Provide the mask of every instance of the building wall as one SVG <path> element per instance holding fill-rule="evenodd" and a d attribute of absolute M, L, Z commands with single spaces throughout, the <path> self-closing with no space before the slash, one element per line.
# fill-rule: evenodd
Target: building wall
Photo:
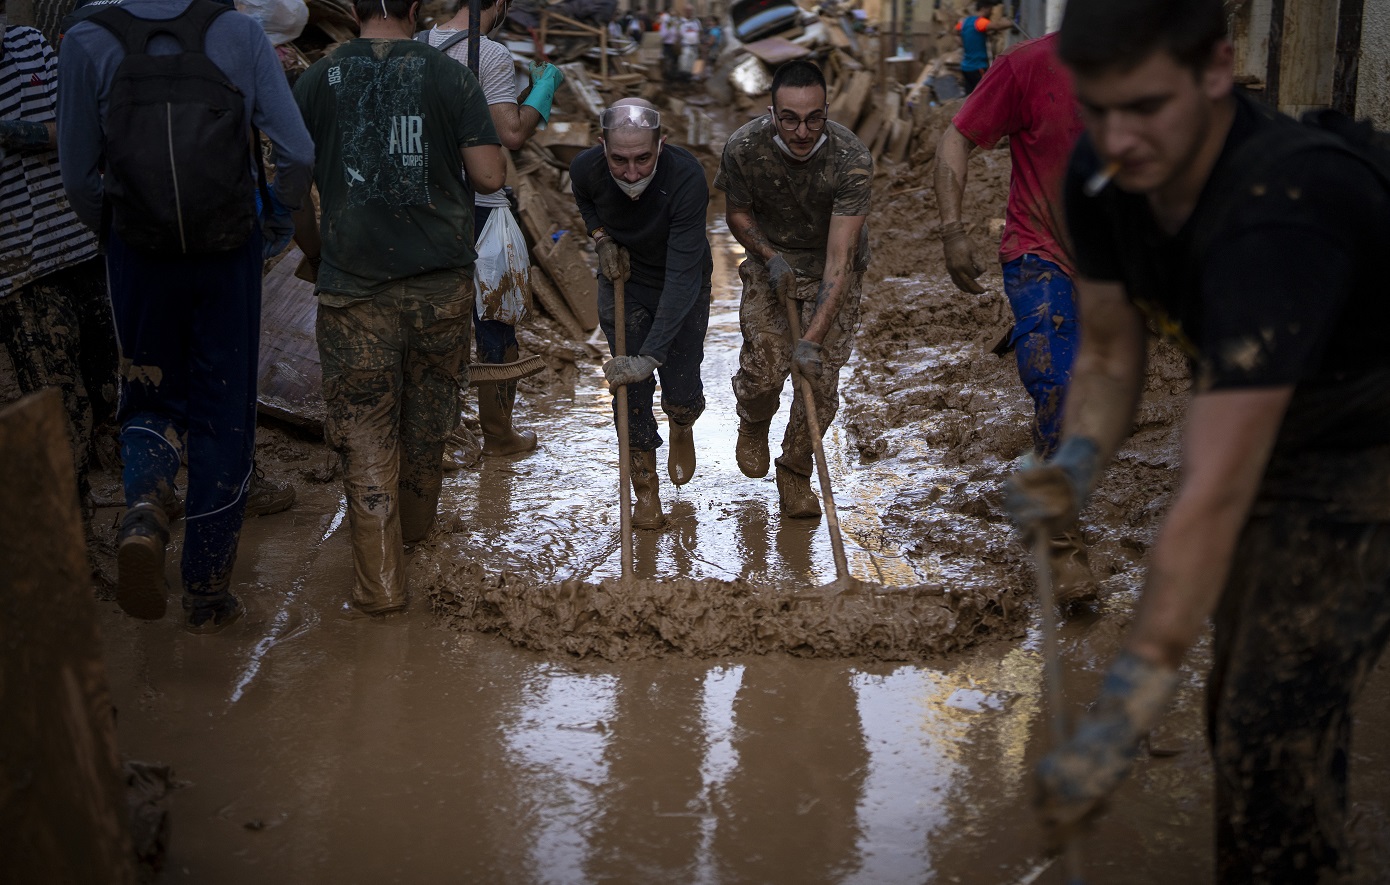
<path fill-rule="evenodd" d="M 1357 85 L 1356 117 L 1373 119 L 1379 129 L 1390 131 L 1390 3 L 1383 0 L 1366 0 L 1363 11 L 1360 58 Z"/>

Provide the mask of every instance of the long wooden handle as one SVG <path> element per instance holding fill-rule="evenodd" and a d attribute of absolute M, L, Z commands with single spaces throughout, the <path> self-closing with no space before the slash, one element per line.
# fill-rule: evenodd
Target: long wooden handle
<path fill-rule="evenodd" d="M 839 521 L 821 437 L 820 425 L 812 388 L 809 381 L 796 373 L 793 368 L 793 374 L 799 384 L 816 461 L 820 488 L 825 506 L 825 510 L 837 575 L 842 580 L 849 579 L 849 573 Z M 802 336 L 795 298 L 784 298 L 792 341 L 793 361 L 796 344 Z"/>
<path fill-rule="evenodd" d="M 619 447 L 621 560 L 621 574 L 624 581 L 631 580 L 633 555 L 630 498 L 631 481 L 630 464 L 628 397 L 627 385 L 621 385 L 616 392 L 616 422 Z M 626 356 L 625 311 L 625 282 L 620 278 L 613 280 L 616 357 Z"/>

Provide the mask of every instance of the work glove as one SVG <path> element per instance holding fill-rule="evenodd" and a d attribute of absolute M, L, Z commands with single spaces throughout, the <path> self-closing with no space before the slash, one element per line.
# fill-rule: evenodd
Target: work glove
<path fill-rule="evenodd" d="M 982 294 L 985 290 L 976 280 L 985 270 L 976 263 L 971 242 L 962 222 L 952 222 L 942 227 L 941 232 L 947 269 L 954 284 L 962 291 L 974 294 Z"/>
<path fill-rule="evenodd" d="M 283 205 L 273 193 L 267 190 L 268 204 L 262 202 L 261 192 L 257 188 L 257 205 L 262 227 L 263 245 L 263 259 L 267 260 L 283 252 L 289 245 L 295 231 L 291 211 Z"/>
<path fill-rule="evenodd" d="M 803 338 L 796 343 L 793 356 L 793 371 L 811 381 L 816 381 L 821 377 L 823 370 L 823 347 L 819 344 Z"/>
<path fill-rule="evenodd" d="M 794 297 L 797 282 L 795 271 L 781 254 L 776 254 L 766 262 L 766 266 L 771 287 L 774 293 L 782 300 Z"/>
<path fill-rule="evenodd" d="M 648 356 L 621 356 L 611 358 L 604 364 L 603 371 L 611 391 L 616 391 L 618 387 L 641 382 L 651 378 L 655 370 L 660 364 L 654 359 Z"/>
<path fill-rule="evenodd" d="M 606 236 L 600 238 L 595 245 L 601 272 L 610 282 L 627 281 L 630 277 L 630 257 L 628 251 L 610 237 Z"/>
<path fill-rule="evenodd" d="M 1036 770 L 1037 791 L 1036 809 L 1050 845 L 1060 848 L 1082 823 L 1095 815 L 1129 770 L 1140 743 L 1158 721 L 1179 682 L 1177 670 L 1149 662 L 1128 651 L 1121 652 L 1107 672 L 1097 702 L 1081 718 L 1072 736 L 1040 761 Z"/>
<path fill-rule="evenodd" d="M 1042 462 L 1030 455 L 1021 466 L 1005 483 L 1005 506 L 1015 524 L 1030 542 L 1040 530 L 1046 537 L 1053 537 L 1072 529 L 1094 485 L 1099 467 L 1099 449 L 1095 441 L 1087 437 L 1069 437 L 1063 441 L 1050 461 Z"/>
<path fill-rule="evenodd" d="M 532 85 L 528 96 L 522 104 L 536 110 L 544 123 L 548 123 L 555 93 L 558 88 L 564 81 L 564 74 L 554 65 L 548 62 L 531 63 L 529 70 Z"/>
<path fill-rule="evenodd" d="M 0 120 L 0 146 L 6 150 L 19 151 L 43 149 L 49 147 L 49 133 L 47 127 L 41 123 L 11 119 Z"/>

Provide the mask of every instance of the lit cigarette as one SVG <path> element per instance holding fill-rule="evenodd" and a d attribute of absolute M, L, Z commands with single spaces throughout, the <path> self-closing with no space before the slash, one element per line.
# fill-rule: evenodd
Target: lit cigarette
<path fill-rule="evenodd" d="M 1095 197 L 1107 186 L 1120 169 L 1122 164 L 1118 161 L 1112 161 L 1106 166 L 1092 175 L 1086 182 L 1083 188 L 1084 194 L 1088 197 Z"/>

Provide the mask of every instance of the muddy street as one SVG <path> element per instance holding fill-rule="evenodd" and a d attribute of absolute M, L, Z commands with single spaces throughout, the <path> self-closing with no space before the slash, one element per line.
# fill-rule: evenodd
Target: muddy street
<path fill-rule="evenodd" d="M 613 661 L 532 650 L 432 614 L 429 591 L 469 565 L 534 582 L 613 579 L 620 573 L 615 439 L 598 361 L 583 362 L 574 389 L 524 395 L 517 419 L 541 432 L 540 451 L 447 475 L 439 532 L 413 554 L 410 611 L 381 621 L 354 615 L 346 605 L 352 578 L 341 483 L 325 478 L 329 450 L 269 428 L 261 436 L 264 466 L 300 487 L 293 509 L 246 523 L 235 578 L 249 616 L 214 639 L 187 635 L 173 620 L 139 623 L 108 602 L 98 605 L 124 755 L 171 764 L 178 779 L 166 882 L 335 882 L 1061 882 L 1061 871 L 1045 862 L 1029 806 L 1031 767 L 1047 745 L 1031 576 L 996 503 L 998 481 L 1027 441 L 1028 404 L 1011 371 L 960 329 L 998 318 L 994 301 L 966 307 L 942 276 L 897 276 L 872 281 L 859 350 L 842 391 L 846 405 L 826 439 L 854 575 L 890 586 L 931 581 L 992 596 L 1005 614 L 978 630 L 968 651 L 909 663 L 776 655 L 704 658 L 669 654 Z M 720 222 L 711 222 L 717 267 L 704 373 L 708 410 L 695 427 L 699 465 L 694 480 L 677 492 L 662 476 L 668 528 L 635 536 L 635 574 L 642 579 L 742 579 L 764 587 L 822 585 L 835 577 L 824 521 L 782 521 L 772 479 L 747 480 L 733 463 L 737 422 L 728 380 L 737 365 L 737 247 Z M 1203 649 L 1189 661 L 1179 702 L 1110 814 L 1084 844 L 1087 872 L 1099 881 L 1202 882 L 1211 870 L 1209 768 L 1200 725 Z M 1103 508 L 1090 526 L 1110 593 L 1096 610 L 1072 617 L 1063 633 L 1070 699 L 1089 699 L 1129 617 L 1145 534 Z M 1373 865 L 1389 825 L 1390 760 L 1376 741 L 1387 715 L 1366 703 L 1356 765 L 1359 840 Z M 1132 480 L 1105 492 L 1117 506 L 1146 491 Z M 1143 440 L 1129 460 L 1169 469 Z M 1369 696 L 1385 698 L 1390 685 L 1378 674 Z M 774 445 L 786 416 L 790 387 L 773 428 Z"/>

